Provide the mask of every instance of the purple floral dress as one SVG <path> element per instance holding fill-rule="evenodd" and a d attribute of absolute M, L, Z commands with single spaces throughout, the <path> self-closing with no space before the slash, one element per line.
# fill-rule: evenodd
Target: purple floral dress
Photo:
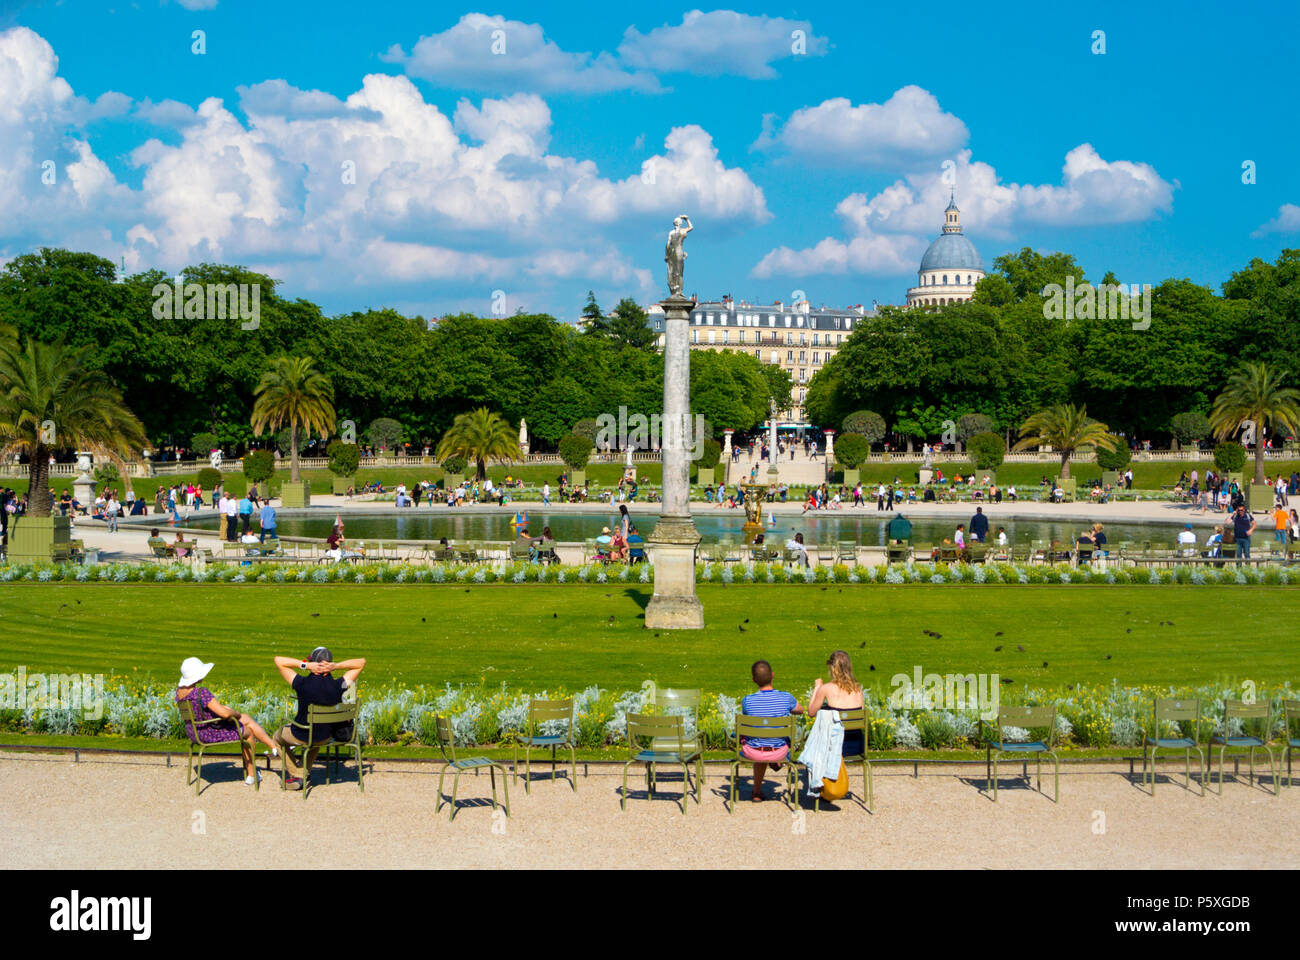
<path fill-rule="evenodd" d="M 185 732 L 191 738 L 203 743 L 219 743 L 236 741 L 240 739 L 234 719 L 222 719 L 219 723 L 200 726 L 197 739 L 194 735 L 194 731 L 187 722 Z M 177 697 L 177 703 L 188 699 L 192 704 L 195 721 L 201 724 L 207 720 L 217 719 L 215 714 L 208 710 L 208 703 L 215 698 L 208 688 L 198 687 L 187 697 Z"/>

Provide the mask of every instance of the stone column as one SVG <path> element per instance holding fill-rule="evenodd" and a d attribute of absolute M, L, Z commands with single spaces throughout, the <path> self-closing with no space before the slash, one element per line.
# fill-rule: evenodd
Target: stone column
<path fill-rule="evenodd" d="M 725 460 L 730 459 L 732 452 L 732 439 L 734 430 L 729 428 L 724 430 L 724 445 L 722 455 Z"/>
<path fill-rule="evenodd" d="M 703 611 L 695 590 L 695 560 L 700 537 L 690 513 L 688 449 L 691 437 L 685 431 L 694 429 L 689 412 L 689 312 L 694 302 L 680 295 L 673 295 L 661 303 L 665 313 L 664 392 L 661 449 L 662 453 L 663 489 L 660 517 L 647 542 L 654 568 L 654 593 L 646 609 L 645 622 L 646 629 L 700 629 L 704 626 Z"/>
<path fill-rule="evenodd" d="M 828 466 L 828 473 L 834 457 L 834 445 L 833 447 L 835 432 L 832 428 L 824 430 L 825 442 L 824 458 Z"/>

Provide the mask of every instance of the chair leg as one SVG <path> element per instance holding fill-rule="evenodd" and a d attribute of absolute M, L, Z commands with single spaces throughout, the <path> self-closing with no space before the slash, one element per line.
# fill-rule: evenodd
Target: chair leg
<path fill-rule="evenodd" d="M 569 746 L 571 757 L 571 780 L 573 789 L 576 794 L 577 791 L 576 762 L 576 752 L 574 747 L 571 743 Z"/>
<path fill-rule="evenodd" d="M 730 776 L 729 795 L 728 814 L 734 814 L 735 807 L 737 799 L 737 782 L 739 771 L 739 764 L 734 761 L 730 764 Z"/>
<path fill-rule="evenodd" d="M 462 771 L 458 770 L 454 773 L 453 784 L 453 788 L 451 800 L 451 807 L 449 821 L 454 821 L 457 811 L 456 804 L 458 789 L 458 781 Z"/>
<path fill-rule="evenodd" d="M 1204 798 L 1207 775 L 1206 759 L 1204 754 L 1199 747 L 1195 748 L 1198 755 L 1198 771 L 1200 783 L 1200 796 Z"/>
<path fill-rule="evenodd" d="M 992 786 L 993 802 L 997 802 L 998 782 L 998 759 L 996 755 L 992 757 Z"/>
<path fill-rule="evenodd" d="M 683 771 L 682 811 L 685 816 L 688 809 L 687 803 L 690 786 L 690 775 L 689 766 L 684 760 L 681 764 Z"/>

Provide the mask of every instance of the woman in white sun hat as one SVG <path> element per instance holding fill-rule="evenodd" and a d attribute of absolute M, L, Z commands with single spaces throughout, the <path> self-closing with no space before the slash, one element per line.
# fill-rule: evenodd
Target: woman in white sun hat
<path fill-rule="evenodd" d="M 180 679 L 177 686 L 176 702 L 187 701 L 191 703 L 196 723 L 200 724 L 196 737 L 187 724 L 186 735 L 205 743 L 241 742 L 246 784 L 253 784 L 257 775 L 254 768 L 253 741 L 258 740 L 269 748 L 273 756 L 278 756 L 278 747 L 258 723 L 248 715 L 221 704 L 209 689 L 198 685 L 212 668 L 213 663 L 203 663 L 199 658 L 191 657 L 182 662 Z M 206 724 L 202 722 L 218 718 L 218 723 Z"/>

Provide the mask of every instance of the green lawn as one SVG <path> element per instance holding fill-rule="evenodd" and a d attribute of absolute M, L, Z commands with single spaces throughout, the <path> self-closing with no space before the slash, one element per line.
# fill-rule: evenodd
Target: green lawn
<path fill-rule="evenodd" d="M 801 692 L 825 671 L 826 656 L 837 647 L 851 652 L 860 678 L 885 692 L 894 673 L 996 672 L 1020 685 L 1060 687 L 1076 683 L 1199 684 L 1223 678 L 1249 678 L 1265 685 L 1300 679 L 1294 623 L 1300 589 L 1283 587 L 1109 586 L 970 586 L 704 585 L 699 588 L 709 626 L 701 632 L 648 632 L 640 625 L 650 588 L 595 585 L 414 586 L 410 585 L 236 586 L 125 584 L 7 584 L 0 588 L 0 672 L 25 664 L 29 671 L 122 674 L 174 684 L 181 659 L 194 654 L 217 664 L 211 680 L 222 687 L 273 679 L 273 654 L 305 656 L 317 643 L 331 645 L 336 657 L 366 656 L 368 680 L 406 683 L 483 682 L 534 690 L 577 689 L 594 683 L 614 690 L 636 688 L 643 680 L 731 693 L 747 693 L 749 664 L 759 656 L 773 662 L 779 683 Z"/>

